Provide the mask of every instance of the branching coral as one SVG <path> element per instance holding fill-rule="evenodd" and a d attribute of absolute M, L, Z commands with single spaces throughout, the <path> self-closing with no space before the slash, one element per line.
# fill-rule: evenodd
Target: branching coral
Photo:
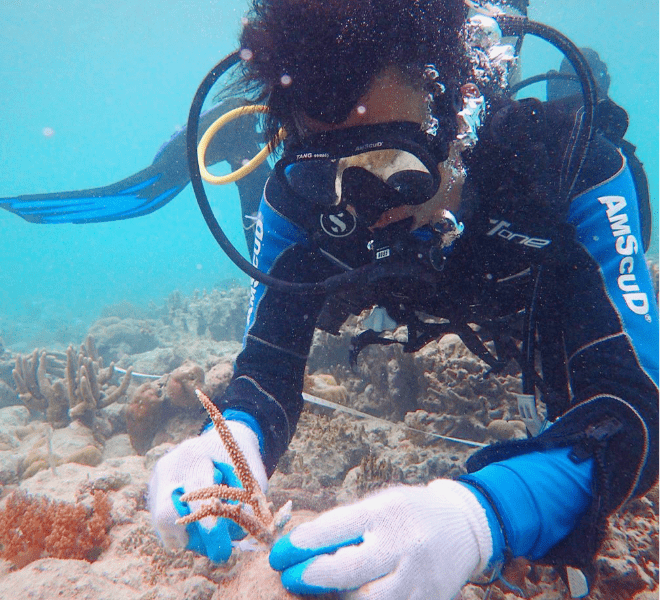
<path fill-rule="evenodd" d="M 109 382 L 115 372 L 114 363 L 104 369 L 102 358 L 98 355 L 92 337 L 88 336 L 77 354 L 71 345 L 67 350 L 64 365 L 58 364 L 59 356 L 36 350 L 29 356 L 17 355 L 15 367 L 12 372 L 20 398 L 31 412 L 46 412 L 46 418 L 56 428 L 66 427 L 70 418 L 77 419 L 89 418 L 97 408 L 102 408 L 118 400 L 126 391 L 131 379 L 131 369 L 128 370 L 118 387 L 110 386 Z M 58 375 L 63 370 L 63 376 L 52 382 L 48 375 L 50 370 L 51 375 Z"/>
<path fill-rule="evenodd" d="M 0 556 L 20 568 L 35 560 L 45 557 L 86 560 L 92 563 L 110 543 L 108 533 L 113 523 L 111 515 L 111 504 L 105 492 L 98 491 L 93 494 L 93 506 L 90 510 L 80 503 L 75 504 L 52 500 L 43 496 L 34 496 L 21 492 L 15 492 L 7 499 L 5 507 L 0 513 Z"/>
<path fill-rule="evenodd" d="M 103 359 L 98 355 L 92 337 L 88 335 L 77 356 L 71 345 L 67 350 L 67 358 L 66 377 L 70 407 L 70 414 L 72 418 L 80 418 L 99 408 L 107 406 L 118 400 L 126 391 L 130 382 L 132 372 L 132 368 L 128 369 L 121 382 L 120 386 L 112 390 L 103 388 L 110 380 L 114 373 L 114 362 L 107 368 L 103 368 Z"/>
<path fill-rule="evenodd" d="M 39 379 L 47 379 L 46 374 L 48 363 L 48 355 L 43 351 L 40 356 L 38 349 L 35 349 L 31 355 L 27 356 L 17 355 L 15 362 L 15 367 L 12 372 L 14 380 L 16 384 L 19 397 L 26 407 L 32 412 L 45 411 L 48 405 L 48 399 L 46 395 L 48 392 L 47 385 L 42 392 Z"/>
<path fill-rule="evenodd" d="M 195 392 L 207 411 L 230 457 L 237 475 L 242 485 L 242 489 L 223 485 L 215 485 L 185 494 L 180 500 L 186 502 L 204 500 L 212 500 L 191 514 L 177 520 L 177 524 L 187 524 L 210 516 L 230 519 L 246 530 L 251 535 L 264 544 L 271 545 L 275 539 L 277 531 L 285 525 L 290 516 L 291 502 L 286 503 L 274 516 L 264 494 L 254 477 L 241 450 L 232 435 L 221 413 L 208 397 L 199 390 Z"/>

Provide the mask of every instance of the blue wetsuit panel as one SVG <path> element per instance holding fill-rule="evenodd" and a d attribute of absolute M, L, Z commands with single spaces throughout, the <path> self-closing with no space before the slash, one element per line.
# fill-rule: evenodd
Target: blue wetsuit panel
<path fill-rule="evenodd" d="M 491 464 L 473 474 L 462 477 L 462 481 L 475 484 L 491 501 L 500 516 L 509 549 L 513 556 L 537 559 L 545 555 L 549 549 L 571 532 L 590 503 L 593 460 L 576 463 L 569 459 L 570 447 L 542 452 L 534 452 Z M 501 526 L 490 515 L 489 524 L 496 532 Z"/>
<path fill-rule="evenodd" d="M 658 385 L 658 311 L 652 284 L 643 251 L 637 203 L 632 176 L 627 166 L 605 183 L 584 193 L 572 202 L 568 219 L 576 228 L 579 241 L 600 267 L 611 304 L 619 315 L 624 332 L 628 337 L 639 364 L 656 385 Z"/>
<path fill-rule="evenodd" d="M 267 274 L 279 257 L 288 249 L 295 244 L 306 244 L 307 238 L 303 231 L 294 226 L 291 222 L 272 208 L 264 197 L 260 206 L 255 225 L 254 240 L 254 246 L 252 262 L 254 266 Z M 267 287 L 253 279 L 251 283 L 251 289 L 245 336 L 254 322 L 257 307 Z"/>

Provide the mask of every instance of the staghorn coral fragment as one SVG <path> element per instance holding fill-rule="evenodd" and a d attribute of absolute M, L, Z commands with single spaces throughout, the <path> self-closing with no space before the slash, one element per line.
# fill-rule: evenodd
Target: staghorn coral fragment
<path fill-rule="evenodd" d="M 239 488 L 223 485 L 215 485 L 205 488 L 187 493 L 182 496 L 181 500 L 185 502 L 210 499 L 221 497 L 226 500 L 246 503 L 250 500 L 250 496 L 246 491 Z"/>
<path fill-rule="evenodd" d="M 184 494 L 181 499 L 185 502 L 197 500 L 212 500 L 212 502 L 204 504 L 196 511 L 177 520 L 176 524 L 187 524 L 207 517 L 226 518 L 233 521 L 262 543 L 270 546 L 274 542 L 277 531 L 285 525 L 291 512 L 291 502 L 286 503 L 274 516 L 266 498 L 258 483 L 254 478 L 242 452 L 232 435 L 220 411 L 202 391 L 197 389 L 195 393 L 208 413 L 228 453 L 237 475 L 242 485 L 242 489 L 221 485 L 214 485 Z M 235 502 L 231 504 L 222 501 Z"/>
<path fill-rule="evenodd" d="M 229 454 L 235 469 L 245 491 L 250 494 L 254 493 L 255 489 L 261 491 L 258 484 L 254 478 L 245 458 L 229 429 L 224 418 L 219 410 L 211 401 L 208 397 L 199 390 L 196 391 L 197 396 L 209 415 L 219 435 Z"/>
<path fill-rule="evenodd" d="M 215 503 L 203 505 L 200 509 L 191 514 L 177 520 L 177 524 L 186 524 L 200 520 L 207 517 L 226 518 L 231 520 L 247 531 L 251 535 L 260 542 L 269 546 L 274 542 L 274 532 L 264 525 L 263 521 L 245 510 L 242 504 L 229 504 L 223 503 L 217 498 Z"/>

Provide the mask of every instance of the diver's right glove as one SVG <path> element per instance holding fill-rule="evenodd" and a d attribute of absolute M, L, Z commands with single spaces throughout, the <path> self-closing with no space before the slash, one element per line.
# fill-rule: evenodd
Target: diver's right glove
<path fill-rule="evenodd" d="M 242 487 L 232 465 L 229 455 L 216 430 L 211 428 L 197 437 L 184 441 L 157 462 L 149 486 L 149 507 L 156 531 L 167 549 L 184 548 L 195 551 L 217 562 L 225 562 L 232 553 L 232 541 L 243 538 L 246 533 L 229 519 L 210 517 L 185 525 L 177 525 L 176 520 L 197 510 L 203 501 L 186 503 L 179 499 L 186 493 L 217 484 Z M 254 477 L 265 494 L 267 486 L 267 476 L 260 452 L 258 436 L 252 429 L 242 422 L 227 420 L 227 425 L 245 457 Z"/>
<path fill-rule="evenodd" d="M 397 486 L 368 497 L 355 504 L 336 508 L 307 523 L 300 525 L 275 543 L 270 554 L 270 563 L 273 568 L 282 572 L 282 583 L 288 591 L 299 594 L 341 593 L 343 598 L 354 600 L 385 600 L 403 598 L 411 600 L 452 600 L 470 577 L 483 572 L 494 553 L 493 536 L 500 534 L 491 530 L 486 508 L 478 497 L 478 492 L 470 486 L 446 479 L 439 479 L 424 487 Z"/>

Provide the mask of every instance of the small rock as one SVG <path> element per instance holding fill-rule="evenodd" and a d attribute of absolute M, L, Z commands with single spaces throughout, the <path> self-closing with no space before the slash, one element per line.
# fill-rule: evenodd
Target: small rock
<path fill-rule="evenodd" d="M 29 410 L 24 405 L 14 405 L 16 406 L 11 406 L 0 408 L 0 431 L 7 431 L 12 428 L 23 427 L 28 425 L 30 418 Z"/>
<path fill-rule="evenodd" d="M 507 440 L 511 439 L 516 435 L 517 429 L 513 424 L 507 421 L 499 419 L 497 419 L 490 422 L 487 427 L 488 434 L 498 440 Z"/>
<path fill-rule="evenodd" d="M 204 577 L 197 575 L 189 577 L 184 586 L 184 597 L 188 600 L 210 600 L 217 589 L 217 585 Z"/>
<path fill-rule="evenodd" d="M 149 471 L 151 471 L 155 465 L 157 461 L 175 447 L 175 444 L 169 443 L 164 443 L 150 449 L 144 456 L 144 462 L 145 468 Z"/>
<path fill-rule="evenodd" d="M 135 454 L 135 451 L 132 446 L 128 434 L 120 434 L 114 436 L 107 440 L 104 449 L 104 460 L 111 458 L 118 458 Z"/>
<path fill-rule="evenodd" d="M 102 461 L 102 452 L 95 446 L 89 445 L 72 453 L 72 454 L 65 458 L 65 462 L 76 463 L 89 466 L 98 466 Z"/>
<path fill-rule="evenodd" d="M 22 404 L 15 390 L 2 380 L 0 380 L 0 408 L 12 406 L 19 405 Z"/>
<path fill-rule="evenodd" d="M 13 451 L 4 451 L 0 453 L 0 485 L 6 485 L 18 482 L 18 476 L 20 460 Z"/>

